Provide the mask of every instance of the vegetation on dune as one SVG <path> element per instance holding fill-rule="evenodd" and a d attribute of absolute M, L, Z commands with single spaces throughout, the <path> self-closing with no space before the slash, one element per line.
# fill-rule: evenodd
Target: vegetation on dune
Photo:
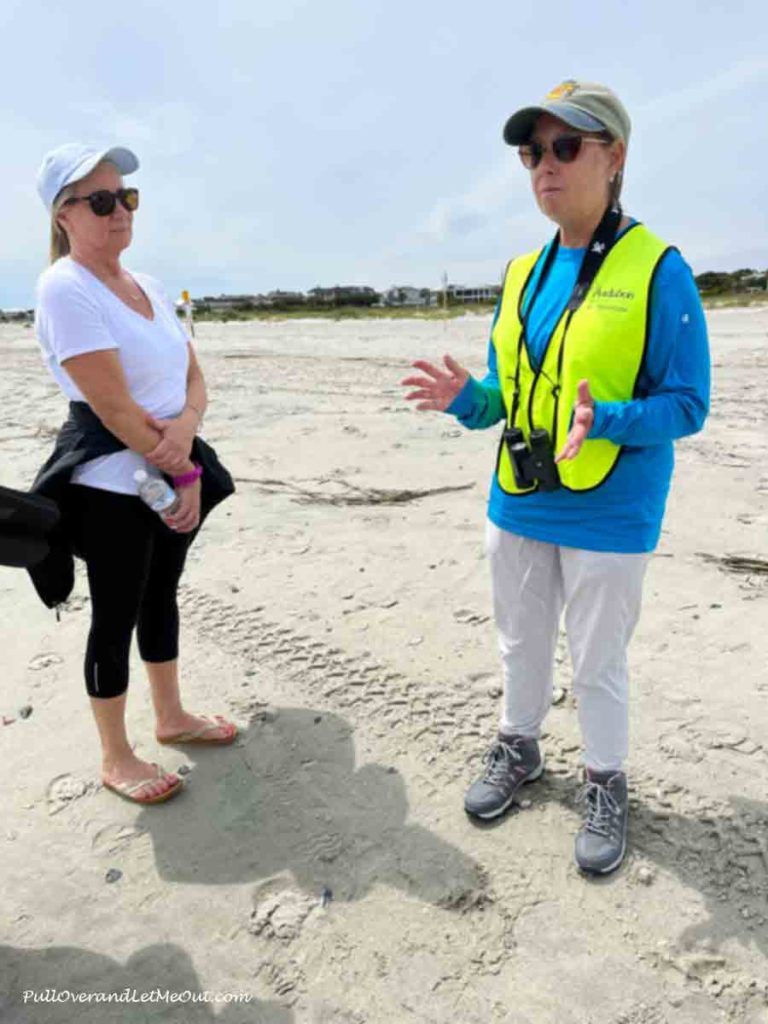
<path fill-rule="evenodd" d="M 768 285 L 768 271 L 758 271 L 751 268 L 746 268 L 733 272 L 719 272 L 709 271 L 698 275 L 695 279 L 698 288 L 703 299 L 711 299 L 720 297 L 741 300 L 730 304 L 741 304 L 746 300 L 750 302 L 761 298 L 765 301 Z"/>
<path fill-rule="evenodd" d="M 325 319 L 331 320 L 407 319 L 438 320 L 460 317 L 469 314 L 490 314 L 494 308 L 494 303 L 474 303 L 470 305 L 450 305 L 447 310 L 437 307 L 374 307 L 342 306 L 331 308 L 323 308 L 307 306 L 298 306 L 286 309 L 261 309 L 196 312 L 194 318 L 196 322 L 241 322 L 253 320 Z"/>
<path fill-rule="evenodd" d="M 440 320 L 473 314 L 486 315 L 494 310 L 495 300 L 466 303 L 456 301 L 449 296 L 447 309 L 440 305 L 376 305 L 381 295 L 368 288 L 313 289 L 306 297 L 299 293 L 275 292 L 270 298 L 270 305 L 257 305 L 244 298 L 226 309 L 207 308 L 204 300 L 197 300 L 194 319 L 201 322 L 238 322 L 253 320 L 319 319 L 340 320 L 373 319 L 407 319 Z M 768 301 L 768 272 L 745 268 L 732 272 L 709 271 L 698 275 L 695 279 L 705 307 L 710 308 L 756 305 Z M 425 289 L 425 304 L 430 292 Z"/>

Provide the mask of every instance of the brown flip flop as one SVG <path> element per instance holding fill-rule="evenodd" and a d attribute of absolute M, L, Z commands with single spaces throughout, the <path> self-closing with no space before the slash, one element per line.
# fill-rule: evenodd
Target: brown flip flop
<path fill-rule="evenodd" d="M 199 716 L 206 723 L 198 729 L 182 732 L 169 737 L 156 737 L 158 742 L 165 745 L 176 744 L 228 745 L 235 741 L 238 734 L 238 730 L 234 723 L 227 722 L 222 716 L 217 715 L 213 717 L 203 715 Z M 221 736 L 211 736 L 210 733 L 222 729 L 222 727 L 232 728 L 232 732 Z"/>
<path fill-rule="evenodd" d="M 135 795 L 143 788 L 150 784 L 161 780 L 175 774 L 166 772 L 155 763 L 156 772 L 154 776 L 132 783 L 126 781 L 112 783 L 102 779 L 102 785 L 122 797 L 136 804 L 154 804 L 164 802 L 176 795 L 183 787 L 184 783 L 181 778 L 177 779 L 177 783 L 160 793 L 144 798 L 140 798 Z"/>

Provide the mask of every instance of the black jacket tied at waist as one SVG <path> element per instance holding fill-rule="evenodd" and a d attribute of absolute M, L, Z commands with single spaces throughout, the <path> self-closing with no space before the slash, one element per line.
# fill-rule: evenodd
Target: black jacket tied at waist
<path fill-rule="evenodd" d="M 63 513 L 58 525 L 49 536 L 50 551 L 42 561 L 28 570 L 38 594 L 47 607 L 54 607 L 68 599 L 74 584 L 74 551 L 71 531 L 68 527 L 65 498 L 74 469 L 93 459 L 126 449 L 126 445 L 108 430 L 86 402 L 70 402 L 68 418 L 60 429 L 53 452 L 39 472 L 30 492 L 54 500 Z M 213 448 L 197 436 L 193 443 L 191 458 L 202 466 L 200 524 L 215 506 L 235 491 L 234 483 L 229 473 L 219 460 Z"/>

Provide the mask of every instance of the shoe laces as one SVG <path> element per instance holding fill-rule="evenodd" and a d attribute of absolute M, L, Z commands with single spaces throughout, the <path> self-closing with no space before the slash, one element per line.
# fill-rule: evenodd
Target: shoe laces
<path fill-rule="evenodd" d="M 515 740 L 510 743 L 498 741 L 489 751 L 486 757 L 486 770 L 483 781 L 492 785 L 498 785 L 508 780 L 509 777 L 522 762 L 522 754 Z"/>
<path fill-rule="evenodd" d="M 610 791 L 607 785 L 588 778 L 577 795 L 577 803 L 584 809 L 584 830 L 593 834 L 606 838 L 611 838 L 611 833 L 618 829 L 619 821 L 622 812 L 619 803 Z"/>

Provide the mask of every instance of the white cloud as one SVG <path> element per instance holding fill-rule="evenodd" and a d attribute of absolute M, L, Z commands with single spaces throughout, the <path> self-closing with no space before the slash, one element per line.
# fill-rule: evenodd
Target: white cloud
<path fill-rule="evenodd" d="M 705 103 L 768 78 L 768 59 L 758 59 L 741 62 L 721 73 L 698 82 L 686 88 L 663 94 L 636 107 L 636 118 L 645 122 L 672 120 L 689 113 Z"/>
<path fill-rule="evenodd" d="M 152 152 L 153 160 L 158 161 L 168 158 L 187 157 L 193 148 L 194 140 L 199 129 L 199 120 L 189 105 L 179 101 L 169 101 L 157 103 L 145 103 L 132 110 L 107 100 L 90 100 L 73 103 L 70 108 L 72 121 L 78 124 L 98 126 L 99 138 Z"/>
<path fill-rule="evenodd" d="M 463 237 L 488 226 L 489 222 L 496 222 L 515 203 L 530 199 L 530 187 L 526 176 L 514 174 L 518 170 L 508 157 L 469 184 L 465 190 L 451 197 L 438 200 L 432 207 L 421 230 L 435 241 L 445 241 L 452 237 Z"/>

